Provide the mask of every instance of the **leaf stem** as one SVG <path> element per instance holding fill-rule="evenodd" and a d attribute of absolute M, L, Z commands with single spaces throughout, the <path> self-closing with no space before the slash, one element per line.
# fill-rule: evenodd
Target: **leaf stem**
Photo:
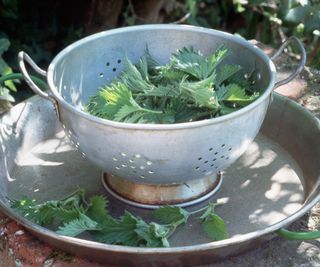
<path fill-rule="evenodd" d="M 215 206 L 223 205 L 223 203 L 219 203 L 215 202 L 217 203 L 209 203 L 208 205 L 201 208 L 197 210 L 189 212 L 191 216 L 192 215 L 193 215 L 201 212 L 207 209 L 209 207 L 207 206 L 212 206 L 212 208 L 217 207 Z"/>

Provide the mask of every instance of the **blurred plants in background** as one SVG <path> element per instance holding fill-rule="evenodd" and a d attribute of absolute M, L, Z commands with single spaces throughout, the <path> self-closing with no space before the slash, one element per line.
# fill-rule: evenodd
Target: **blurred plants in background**
<path fill-rule="evenodd" d="M 294 35 L 298 37 L 304 42 L 308 55 L 308 65 L 318 68 L 320 68 L 320 0 L 271 0 L 267 1 L 255 0 L 235 0 L 231 1 L 207 0 L 202 1 L 186 0 L 186 7 L 189 11 L 191 15 L 188 19 L 188 23 L 196 25 L 224 30 L 232 33 L 236 33 L 247 39 L 256 39 L 264 43 L 277 47 L 289 36 Z"/>
<path fill-rule="evenodd" d="M 8 74 L 13 70 L 18 72 L 17 59 L 18 50 L 24 50 L 30 54 L 38 64 L 45 69 L 54 56 L 64 47 L 88 34 L 111 28 L 138 24 L 153 23 L 168 23 L 175 22 L 202 26 L 226 31 L 240 35 L 247 39 L 256 39 L 264 43 L 277 47 L 289 36 L 295 35 L 304 42 L 308 55 L 308 64 L 320 70 L 320 0 L 269 0 L 265 1 L 257 0 L 77 0 L 48 0 L 44 1 L 38 0 L 0 0 L 0 75 Z M 12 81 L 0 86 L 0 100 L 13 101 L 13 95 L 19 100 L 23 94 L 28 95 L 30 91 L 15 93 L 15 86 Z"/>

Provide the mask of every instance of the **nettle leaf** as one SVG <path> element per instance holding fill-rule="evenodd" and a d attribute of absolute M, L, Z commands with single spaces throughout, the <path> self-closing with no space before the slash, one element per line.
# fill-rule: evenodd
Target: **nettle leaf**
<path fill-rule="evenodd" d="M 167 83 L 175 84 L 175 82 L 181 81 L 186 74 L 186 73 L 180 70 L 174 69 L 172 65 L 169 64 L 169 65 L 155 67 L 155 74 L 151 77 L 154 84 L 160 85 L 169 84 Z"/>
<path fill-rule="evenodd" d="M 149 51 L 148 46 L 146 46 L 145 53 L 144 55 L 146 59 L 148 67 L 148 71 L 152 76 L 155 72 L 155 68 L 161 64 L 153 57 L 152 56 Z"/>
<path fill-rule="evenodd" d="M 215 84 L 218 85 L 219 85 L 235 74 L 243 68 L 239 65 L 231 65 L 227 64 L 229 65 L 224 65 L 219 69 L 216 80 Z"/>
<path fill-rule="evenodd" d="M 184 48 L 178 50 L 177 53 L 173 54 L 171 58 L 171 63 L 174 68 L 180 71 L 182 71 L 191 75 L 199 79 L 200 80 L 204 78 L 206 78 L 207 72 L 209 70 L 206 69 L 207 65 L 204 57 L 199 51 L 195 51 L 192 47 L 182 47 Z"/>
<path fill-rule="evenodd" d="M 195 51 L 192 47 L 188 48 L 184 47 L 175 54 L 173 56 L 171 59 L 174 68 L 187 73 L 200 80 L 205 79 L 212 75 L 215 70 L 217 66 L 227 55 L 227 48 L 220 48 L 208 57 L 204 57 L 199 51 Z"/>
<path fill-rule="evenodd" d="M 225 223 L 221 217 L 216 214 L 212 213 L 208 213 L 202 223 L 203 230 L 207 233 L 210 238 L 214 240 L 222 240 L 227 238 L 228 237 Z"/>
<path fill-rule="evenodd" d="M 146 80 L 147 77 L 148 79 L 147 60 L 145 59 L 141 59 L 140 62 L 140 67 L 142 74 L 140 72 L 138 68 L 130 62 L 128 58 L 125 58 L 124 64 L 125 66 L 125 70 L 122 75 L 121 77 L 121 81 L 126 85 L 128 91 L 130 91 L 136 93 L 140 92 L 144 92 L 151 89 L 153 85 Z"/>
<path fill-rule="evenodd" d="M 245 89 L 245 88 L 238 86 L 240 85 L 235 84 L 231 84 L 227 86 L 227 88 L 228 92 L 225 95 L 222 100 L 226 102 L 230 102 L 235 103 L 241 107 L 249 104 L 254 101 L 258 96 L 259 98 L 259 93 L 256 93 L 252 95 L 247 95 Z"/>
<path fill-rule="evenodd" d="M 180 95 L 180 91 L 178 85 L 168 84 L 166 85 L 160 85 L 156 86 L 151 89 L 146 91 L 145 94 L 145 95 L 149 96 L 164 97 L 179 97 Z"/>
<path fill-rule="evenodd" d="M 170 245 L 167 239 L 167 236 L 171 229 L 168 227 L 154 223 L 150 223 L 149 225 L 140 222 L 137 226 L 137 228 L 135 231 L 141 239 L 142 238 L 145 242 L 145 246 L 148 247 L 169 247 Z"/>
<path fill-rule="evenodd" d="M 51 224 L 54 220 L 58 220 L 66 222 L 70 221 L 78 217 L 81 211 L 73 206 L 73 205 L 68 208 L 66 208 L 62 205 L 60 201 L 47 201 L 38 205 L 34 200 L 26 199 L 26 198 L 19 201 L 15 200 L 11 200 L 11 206 L 15 209 L 19 210 L 27 218 L 38 224 L 42 225 L 46 225 Z"/>
<path fill-rule="evenodd" d="M 132 246 L 138 246 L 141 241 L 138 236 L 138 235 L 135 231 L 137 228 L 137 224 L 143 220 L 134 216 L 130 213 L 126 211 L 124 215 L 120 219 L 116 219 L 110 218 L 101 224 L 102 230 L 96 233 L 92 233 L 93 236 L 97 241 L 110 244 L 118 244 Z"/>
<path fill-rule="evenodd" d="M 101 196 L 94 196 L 89 199 L 88 207 L 86 211 L 86 215 L 95 221 L 101 223 L 109 219 L 110 217 L 108 213 L 107 206 L 108 208 L 108 202 L 105 197 Z"/>
<path fill-rule="evenodd" d="M 96 96 L 93 96 L 87 108 L 88 112 L 93 113 L 104 118 L 109 119 L 113 119 L 115 115 L 122 107 L 126 105 L 131 106 L 133 105 L 138 106 L 132 97 L 132 94 L 124 84 L 118 82 L 109 86 L 107 86 L 101 89 Z"/>
<path fill-rule="evenodd" d="M 158 208 L 154 211 L 153 212 L 154 217 L 160 222 L 163 223 L 168 224 L 183 220 L 185 222 L 187 222 L 187 220 L 190 215 L 191 214 L 187 211 L 179 207 L 175 206 L 166 206 Z"/>
<path fill-rule="evenodd" d="M 62 227 L 61 225 L 59 228 L 56 232 L 61 235 L 64 235 L 74 237 L 86 231 L 96 231 L 101 230 L 101 228 L 97 222 L 91 219 L 87 216 L 84 214 L 80 214 L 78 218 L 71 221 L 67 223 L 64 223 Z"/>
<path fill-rule="evenodd" d="M 200 107 L 205 107 L 213 109 L 217 109 L 219 107 L 219 103 L 217 101 L 213 87 L 215 77 L 215 73 L 211 76 L 203 80 L 195 82 L 191 82 L 184 80 L 180 85 L 181 91 L 187 92 Z"/>

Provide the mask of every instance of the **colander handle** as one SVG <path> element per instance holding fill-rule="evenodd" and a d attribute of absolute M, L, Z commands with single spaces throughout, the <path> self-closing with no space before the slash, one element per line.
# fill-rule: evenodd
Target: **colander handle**
<path fill-rule="evenodd" d="M 58 106 L 56 101 L 54 97 L 48 93 L 40 89 L 34 82 L 31 78 L 26 69 L 25 62 L 26 61 L 35 71 L 41 75 L 46 77 L 47 72 L 43 70 L 38 66 L 36 64 L 31 58 L 28 54 L 23 51 L 20 51 L 18 55 L 18 61 L 20 69 L 24 79 L 26 82 L 35 93 L 44 98 L 50 100 L 53 104 L 55 108 L 56 112 L 59 118 Z"/>
<path fill-rule="evenodd" d="M 20 51 L 18 55 L 18 60 L 20 69 L 23 75 L 24 80 L 25 80 L 30 87 L 34 92 L 42 97 L 43 97 L 50 100 L 50 97 L 48 93 L 42 91 L 33 81 L 28 73 L 26 69 L 25 63 L 24 61 L 28 62 L 31 67 L 38 73 L 41 75 L 46 77 L 46 71 L 43 70 L 39 67 L 36 64 L 26 52 Z"/>
<path fill-rule="evenodd" d="M 274 89 L 289 82 L 295 78 L 303 69 L 305 65 L 306 61 L 306 53 L 304 47 L 302 43 L 297 37 L 293 36 L 291 36 L 284 42 L 283 43 L 280 47 L 270 58 L 273 61 L 275 61 L 281 54 L 286 47 L 293 42 L 297 44 L 298 50 L 299 48 L 301 58 L 298 66 L 294 71 L 293 73 L 292 73 L 286 78 L 275 83 Z"/>
<path fill-rule="evenodd" d="M 280 228 L 276 233 L 280 236 L 288 240 L 311 240 L 320 238 L 320 231 L 301 232 L 296 232 L 287 230 L 283 228 Z"/>

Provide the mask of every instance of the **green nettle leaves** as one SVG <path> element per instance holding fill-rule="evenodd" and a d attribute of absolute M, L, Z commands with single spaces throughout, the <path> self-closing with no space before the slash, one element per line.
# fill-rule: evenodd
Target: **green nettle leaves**
<path fill-rule="evenodd" d="M 206 57 L 191 47 L 184 47 L 172 55 L 167 65 L 161 65 L 152 57 L 148 48 L 135 66 L 127 57 L 124 61 L 125 71 L 111 83 L 98 90 L 97 94 L 91 97 L 85 109 L 89 114 L 103 118 L 120 122 L 137 123 L 179 123 L 211 118 L 229 113 L 247 105 L 259 97 L 259 93 L 254 91 L 251 85 L 234 77 L 241 70 L 241 66 L 233 64 L 220 64 L 228 55 L 228 50 L 222 46 Z"/>
<path fill-rule="evenodd" d="M 214 213 L 214 207 L 219 204 L 212 203 L 196 211 L 190 212 L 177 206 L 164 206 L 152 212 L 153 216 L 159 223 L 153 222 L 147 223 L 141 218 L 132 214 L 127 211 L 119 218 L 115 218 L 110 215 L 108 209 L 108 202 L 106 198 L 102 196 L 94 196 L 86 200 L 84 189 L 79 189 L 62 200 L 53 200 L 38 204 L 33 200 L 25 198 L 18 200 L 10 200 L 11 206 L 26 217 L 34 222 L 45 226 L 58 227 L 57 233 L 63 235 L 74 237 L 86 232 L 90 234 L 95 241 L 104 243 L 140 247 L 170 247 L 168 239 L 174 232 L 177 227 L 187 223 L 189 217 L 197 213 L 204 211 L 203 215 L 199 218 L 205 233 L 213 240 L 219 240 L 227 238 L 226 228 L 224 222 L 219 216 Z"/>

